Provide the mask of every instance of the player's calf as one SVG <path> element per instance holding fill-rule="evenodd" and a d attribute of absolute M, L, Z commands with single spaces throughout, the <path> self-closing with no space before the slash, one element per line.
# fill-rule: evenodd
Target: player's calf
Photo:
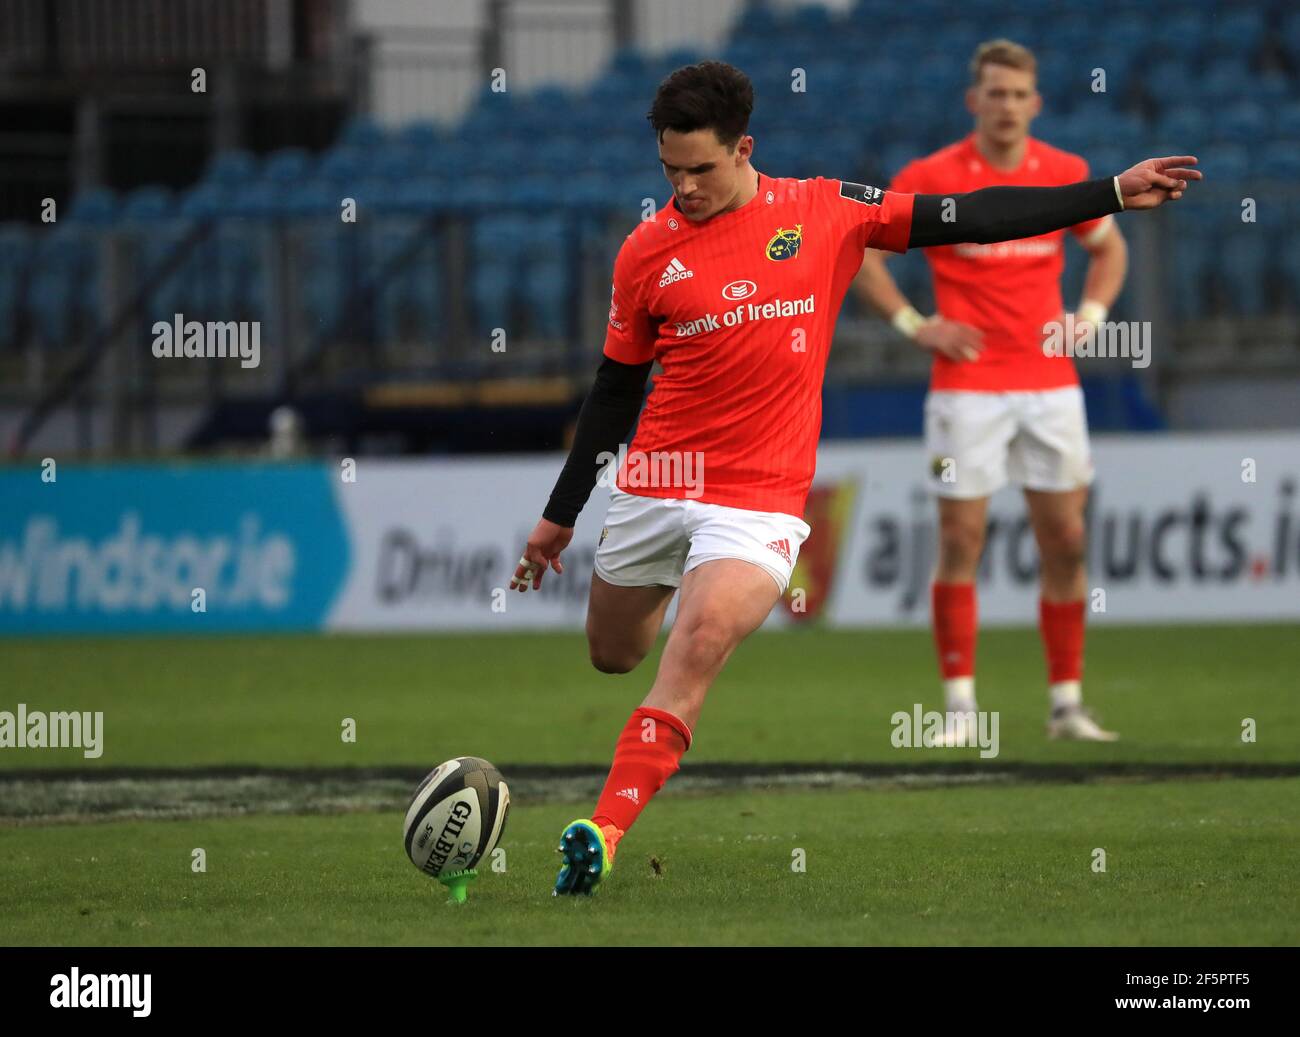
<path fill-rule="evenodd" d="M 593 666 L 602 673 L 625 674 L 636 668 L 652 648 L 675 590 L 672 586 L 654 584 L 643 586 L 620 586 L 609 583 L 593 573 L 586 626 L 590 658 Z"/>

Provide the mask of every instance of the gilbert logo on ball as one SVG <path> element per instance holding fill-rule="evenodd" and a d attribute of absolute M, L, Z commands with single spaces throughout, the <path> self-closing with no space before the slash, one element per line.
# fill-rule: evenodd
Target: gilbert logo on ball
<path fill-rule="evenodd" d="M 416 790 L 405 815 L 404 844 L 407 854 L 416 867 L 432 877 L 471 869 L 496 847 L 504 830 L 509 808 L 508 786 L 496 768 L 486 760 L 475 757 L 460 757 L 445 762 L 424 778 Z"/>

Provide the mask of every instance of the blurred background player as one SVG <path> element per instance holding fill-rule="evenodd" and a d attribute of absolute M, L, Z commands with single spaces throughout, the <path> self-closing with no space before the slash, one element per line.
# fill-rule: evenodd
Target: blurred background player
<path fill-rule="evenodd" d="M 1060 281 L 1064 268 L 1064 229 L 1035 237 L 992 245 L 957 244 L 924 250 L 933 275 L 937 314 L 926 319 L 908 302 L 885 267 L 886 253 L 869 249 L 854 286 L 859 295 L 934 358 L 925 411 L 926 449 L 939 511 L 938 559 L 931 592 L 932 622 L 950 725 L 946 740 L 967 745 L 976 707 L 974 654 L 977 628 L 976 576 L 984 545 L 989 497 L 1009 481 L 1022 486 L 1040 557 L 1039 625 L 1047 660 L 1051 709 L 1046 732 L 1053 738 L 1111 741 L 1119 736 L 1098 726 L 1081 704 L 1086 587 L 1085 506 L 1093 475 L 1083 395 L 1071 355 L 1049 355 L 1043 346 L 1051 323 L 1064 323 Z M 966 104 L 976 123 L 971 135 L 903 167 L 889 187 L 898 192 L 952 194 L 996 186 L 1062 185 L 1088 178 L 1086 160 L 1033 138 L 1028 129 L 1043 105 L 1036 86 L 1037 60 L 1027 48 L 1000 38 L 980 45 L 973 58 Z M 1082 340 L 1107 313 L 1123 286 L 1127 265 L 1126 242 L 1110 216 L 1074 225 L 1070 231 L 1091 255 L 1081 300 L 1070 325 Z"/>
<path fill-rule="evenodd" d="M 738 645 L 761 625 L 786 589 L 801 545 L 811 530 L 802 518 L 815 469 L 823 376 L 835 322 L 866 247 L 897 250 L 964 241 L 1000 242 L 1178 198 L 1195 173 L 1191 157 L 1148 160 L 1120 175 L 1068 186 L 972 192 L 955 199 L 932 194 L 902 193 L 831 179 L 771 178 L 749 164 L 755 140 L 746 132 L 755 97 L 748 76 L 724 62 L 708 61 L 678 69 L 662 82 L 648 114 L 673 199 L 629 234 L 616 258 L 603 361 L 579 417 L 569 457 L 511 579 L 515 590 L 539 589 L 547 568 L 562 573 L 560 558 L 599 475 L 638 423 L 630 448 L 619 459 L 616 485 L 596 551 L 586 631 L 593 665 L 605 672 L 627 673 L 647 655 L 679 586 L 679 608 L 651 690 L 624 725 L 607 781 L 591 818 L 574 821 L 562 832 L 556 894 L 591 893 L 611 868 L 617 843 L 673 772 L 690 744 L 708 689 Z M 655 360 L 663 367 L 638 421 L 644 387 Z"/>

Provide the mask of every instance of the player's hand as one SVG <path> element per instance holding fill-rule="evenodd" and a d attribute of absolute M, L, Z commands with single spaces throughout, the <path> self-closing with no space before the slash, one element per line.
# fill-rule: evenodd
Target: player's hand
<path fill-rule="evenodd" d="M 1068 314 L 1073 329 L 1074 347 L 1079 347 L 1092 342 L 1095 338 L 1097 329 L 1095 323 L 1081 316 L 1077 312 Z M 1062 326 L 1065 326 L 1066 315 L 1062 315 Z"/>
<path fill-rule="evenodd" d="M 934 316 L 918 328 L 913 340 L 919 347 L 955 362 L 972 361 L 977 359 L 983 347 L 983 334 L 979 329 L 967 324 Z"/>
<path fill-rule="evenodd" d="M 1199 161 L 1193 156 L 1173 156 L 1161 158 L 1152 158 L 1139 163 L 1119 175 L 1119 186 L 1123 204 L 1125 210 L 1137 210 L 1154 208 L 1167 201 L 1180 199 L 1189 182 L 1203 178 L 1200 171 L 1192 168 Z"/>
<path fill-rule="evenodd" d="M 1046 337 L 1054 324 L 1062 330 L 1072 329 L 1072 348 L 1077 349 L 1093 341 L 1096 334 L 1096 324 L 1074 312 L 1062 312 L 1051 322 L 1043 326 L 1043 332 Z M 1044 348 L 1051 338 L 1044 337 Z M 1072 351 L 1065 355 L 1074 355 Z"/>
<path fill-rule="evenodd" d="M 530 584 L 533 590 L 539 590 L 545 572 L 549 566 L 558 574 L 562 574 L 563 566 L 558 557 L 568 545 L 573 535 L 573 528 L 560 526 L 543 518 L 538 523 L 530 536 L 509 587 L 522 593 L 528 591 Z"/>

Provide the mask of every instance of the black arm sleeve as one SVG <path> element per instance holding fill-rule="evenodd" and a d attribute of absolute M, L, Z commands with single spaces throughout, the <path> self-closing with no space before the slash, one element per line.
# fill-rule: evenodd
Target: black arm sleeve
<path fill-rule="evenodd" d="M 595 381 L 580 411 L 572 447 L 543 514 L 544 518 L 561 526 L 571 528 L 595 485 L 601 469 L 596 460 L 603 453 L 614 454 L 635 422 L 643 402 L 645 386 L 654 361 L 630 366 L 605 356 L 597 372 Z"/>
<path fill-rule="evenodd" d="M 957 195 L 919 194 L 915 196 L 908 247 L 913 248 L 962 243 L 990 243 L 1036 236 L 1122 210 L 1111 177 L 1058 187 L 992 187 Z"/>

